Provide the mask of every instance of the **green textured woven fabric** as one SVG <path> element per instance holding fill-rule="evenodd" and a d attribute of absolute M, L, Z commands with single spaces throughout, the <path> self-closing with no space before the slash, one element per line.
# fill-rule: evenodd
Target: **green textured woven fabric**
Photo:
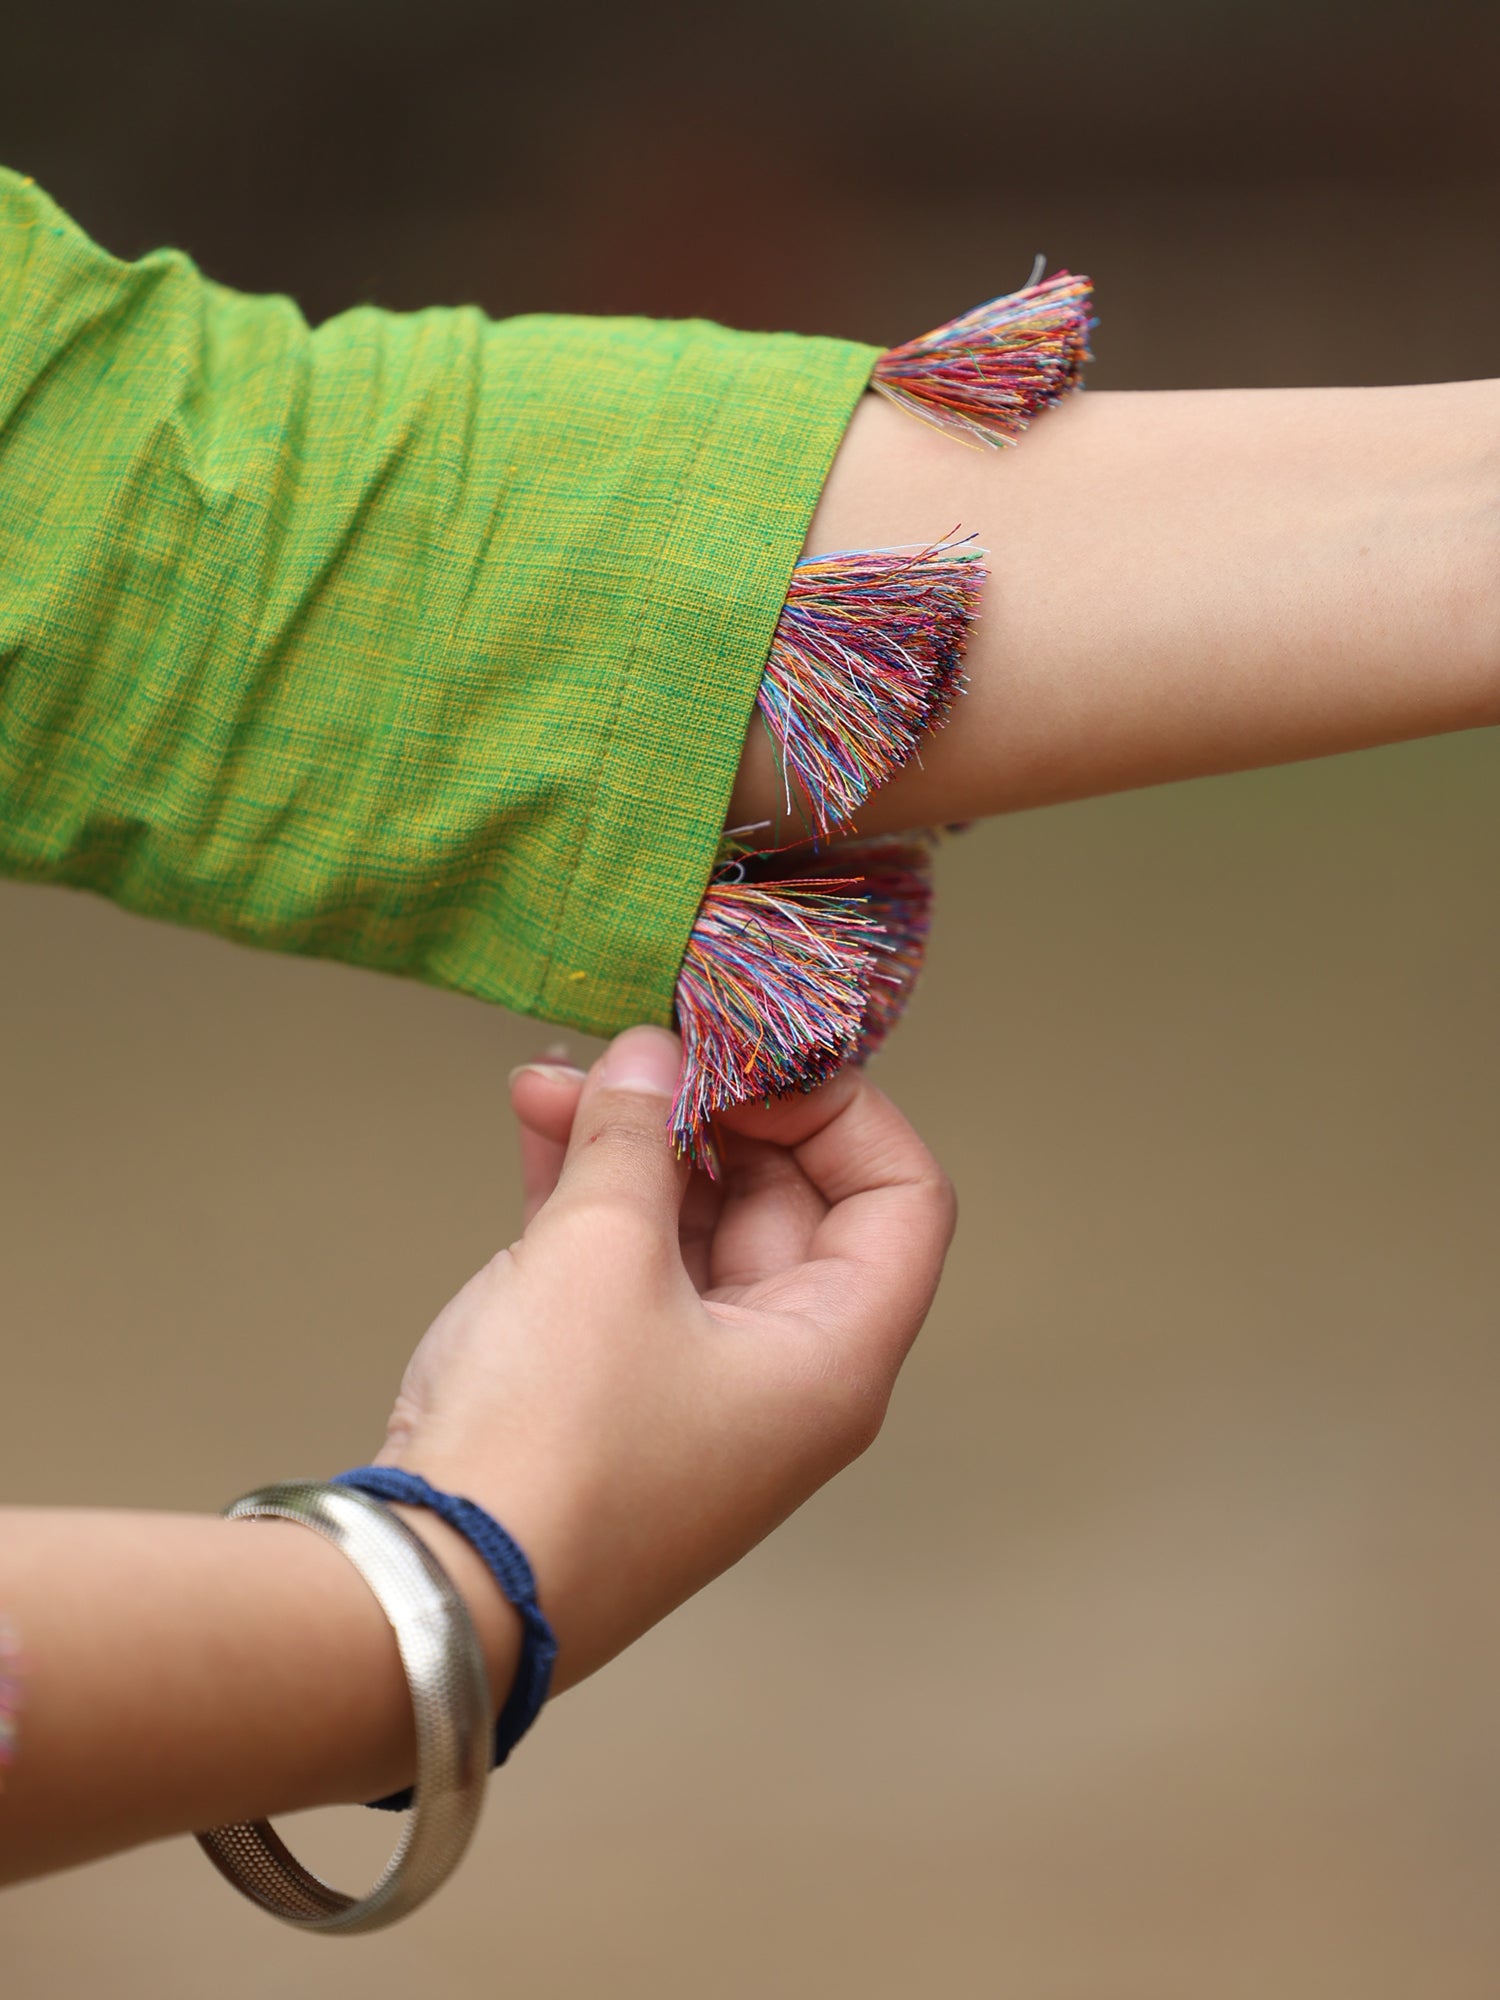
<path fill-rule="evenodd" d="M 234 294 L 170 251 L 127 265 L 102 252 L 28 180 L 0 171 L 0 871 L 95 890 L 130 908 L 256 944 L 400 972 L 599 1034 L 670 1016 L 676 972 L 713 857 L 754 694 L 808 519 L 877 350 L 837 340 L 736 333 L 706 323 L 530 316 L 498 322 L 463 307 L 400 315 L 359 307 L 311 331 L 288 299 Z"/>

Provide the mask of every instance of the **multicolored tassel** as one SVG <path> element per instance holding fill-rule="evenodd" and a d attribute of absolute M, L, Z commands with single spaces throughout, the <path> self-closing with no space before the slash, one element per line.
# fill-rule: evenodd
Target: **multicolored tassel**
<path fill-rule="evenodd" d="M 909 838 L 871 843 L 819 857 L 803 872 L 775 874 L 777 856 L 753 856 L 726 864 L 706 892 L 689 940 L 677 987 L 677 1018 L 684 1045 L 683 1077 L 669 1122 L 674 1144 L 697 1168 L 716 1174 L 718 1161 L 709 1121 L 719 1110 L 814 1088 L 848 1062 L 871 1055 L 899 1016 L 921 963 L 931 911 L 927 845 Z"/>
<path fill-rule="evenodd" d="M 862 900 L 880 934 L 854 1059 L 864 1062 L 878 1051 L 904 1011 L 924 961 L 932 911 L 932 855 L 936 840 L 931 835 L 905 835 L 866 843 L 836 852 L 829 860 L 845 868 L 859 868 Z"/>
<path fill-rule="evenodd" d="M 1082 365 L 1091 358 L 1087 337 L 1092 326 L 1090 281 L 1065 271 L 996 299 L 882 355 L 872 371 L 871 386 L 920 419 L 963 440 L 991 446 L 1014 444 L 1034 416 L 1080 385 Z"/>
<path fill-rule="evenodd" d="M 716 1111 L 813 1087 L 836 1072 L 858 1044 L 878 934 L 870 913 L 850 879 L 735 879 L 722 872 L 706 891 L 690 936 L 677 984 L 677 1020 L 684 1047 L 683 1075 L 669 1123 L 677 1151 L 711 1174 L 717 1169 L 709 1122 Z M 743 878 L 745 863 L 730 864 Z"/>
<path fill-rule="evenodd" d="M 712 1117 L 736 1105 L 809 1089 L 879 1047 L 903 1009 L 923 960 L 930 919 L 930 835 L 838 845 L 794 859 L 774 853 L 742 854 L 722 861 L 703 898 L 679 975 L 676 1016 L 684 1044 L 684 1075 L 670 1116 L 673 1141 L 696 1168 L 718 1171 Z M 962 655 L 986 571 L 975 538 L 955 533 L 926 547 L 849 552 L 803 561 L 794 571 L 758 697 L 758 708 L 780 758 L 786 808 L 819 842 L 847 823 L 871 792 L 916 756 L 922 732 L 942 723 L 963 683 Z M 1089 281 L 1064 272 L 993 301 L 882 356 L 871 384 L 901 408 L 966 443 L 1013 444 L 1033 416 L 1078 386 L 1092 324 Z"/>
<path fill-rule="evenodd" d="M 942 723 L 962 685 L 962 655 L 986 573 L 976 537 L 955 535 L 926 547 L 853 552 L 803 560 L 795 567 L 760 688 L 757 705 L 780 758 L 788 816 L 805 811 L 811 832 L 820 839 L 849 819 L 866 797 L 913 758 L 921 733 Z"/>

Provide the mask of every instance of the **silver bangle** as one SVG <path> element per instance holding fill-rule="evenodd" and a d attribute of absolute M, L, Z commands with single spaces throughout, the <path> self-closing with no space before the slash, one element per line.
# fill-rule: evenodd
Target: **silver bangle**
<path fill-rule="evenodd" d="M 261 1488 L 223 1510 L 232 1519 L 278 1518 L 301 1523 L 334 1544 L 354 1564 L 393 1626 L 415 1713 L 417 1762 L 414 1804 L 394 1854 L 369 1894 L 357 1899 L 331 1887 L 298 1863 L 267 1821 L 238 1823 L 197 1834 L 204 1851 L 233 1886 L 264 1910 L 304 1930 L 337 1934 L 363 1933 L 390 1925 L 430 1897 L 458 1864 L 473 1834 L 483 1802 L 492 1724 L 485 1664 L 466 1604 L 424 1541 L 381 1501 L 351 1488 L 308 1482 L 289 1482 Z"/>

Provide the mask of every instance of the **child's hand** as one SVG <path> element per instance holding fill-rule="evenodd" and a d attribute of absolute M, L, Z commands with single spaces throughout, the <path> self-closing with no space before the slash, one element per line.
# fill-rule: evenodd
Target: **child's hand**
<path fill-rule="evenodd" d="M 813 1095 L 738 1113 L 723 1140 L 724 1178 L 717 1186 L 675 1161 L 664 1128 L 681 1054 L 675 1037 L 643 1027 L 619 1037 L 588 1076 L 542 1064 L 516 1072 L 512 1098 L 522 1126 L 528 1221 L 524 1237 L 493 1259 L 439 1315 L 410 1361 L 381 1457 L 479 1502 L 508 1527 L 534 1562 L 542 1603 L 560 1638 L 557 1689 L 586 1676 L 746 1551 L 875 1438 L 899 1367 L 930 1305 L 954 1222 L 949 1183 L 905 1119 L 860 1072 L 848 1071 Z M 472 1565 L 462 1578 L 494 1661 L 507 1653 L 507 1607 Z M 413 1513 L 449 1561 L 458 1541 Z"/>

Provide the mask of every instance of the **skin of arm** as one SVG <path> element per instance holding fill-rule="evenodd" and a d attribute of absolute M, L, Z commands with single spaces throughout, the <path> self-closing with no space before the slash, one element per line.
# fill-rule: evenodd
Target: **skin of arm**
<path fill-rule="evenodd" d="M 990 575 L 966 659 L 970 687 L 945 728 L 858 815 L 862 833 L 938 824 L 1180 779 L 1318 756 L 1500 721 L 1500 383 L 1476 382 L 1410 387 L 1077 395 L 1036 421 L 1014 450 L 967 449 L 870 394 L 856 410 L 811 525 L 805 554 L 930 542 L 959 524 L 987 549 Z M 729 823 L 753 824 L 777 813 L 779 783 L 763 728 L 751 725 Z"/>
<path fill-rule="evenodd" d="M 899 1366 L 929 1307 L 953 1224 L 952 1190 L 910 1126 L 865 1077 L 849 1071 L 810 1096 L 738 1114 L 718 1184 L 688 1173 L 669 1149 L 664 1116 L 682 1058 L 676 1037 L 649 1027 L 620 1036 L 589 1075 L 547 1063 L 522 1068 L 511 1083 L 521 1134 L 528 1226 L 440 1312 L 409 1363 L 380 1456 L 488 1507 L 527 1550 L 560 1645 L 554 1693 L 581 1680 L 749 1549 L 875 1437 Z M 0 1775 L 0 1882 L 19 1880 L 170 1834 L 391 1792 L 412 1779 L 413 1725 L 394 1638 L 362 1577 L 338 1551 L 295 1524 L 125 1513 L 11 1509 L 0 1512 L 0 1612 L 21 1640 L 23 1674 L 13 1757 Z M 447 1566 L 476 1619 L 497 1712 L 517 1664 L 519 1624 L 467 1542 L 422 1509 L 398 1509 Z"/>
<path fill-rule="evenodd" d="M 324 1803 L 375 1797 L 409 1781 L 414 1747 L 410 1702 L 390 1627 L 353 1565 L 315 1535 L 282 1522 L 236 1523 L 193 1516 L 96 1511 L 7 1509 L 0 1516 L 0 1598 L 24 1643 L 25 1676 L 14 1757 L 0 1801 L 0 1882 L 35 1874 L 169 1834 Z M 456 1562 L 451 1565 L 479 1624 L 493 1681 L 514 1663 L 519 1641 L 499 1595 Z M 451 1551 L 429 1536 L 446 1565 Z"/>

